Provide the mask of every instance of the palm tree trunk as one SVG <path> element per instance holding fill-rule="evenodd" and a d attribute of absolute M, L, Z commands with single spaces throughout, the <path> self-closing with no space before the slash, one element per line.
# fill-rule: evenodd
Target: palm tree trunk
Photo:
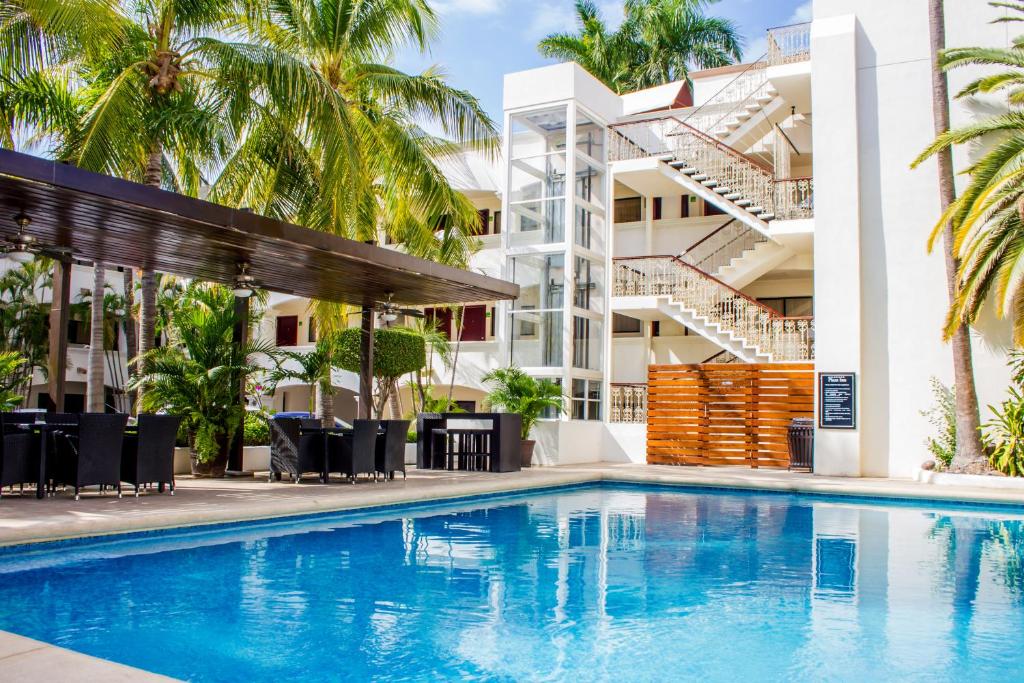
<path fill-rule="evenodd" d="M 92 289 L 90 331 L 90 346 L 88 355 L 86 411 L 94 413 L 105 412 L 104 349 L 104 307 L 105 285 L 105 268 L 103 263 L 95 262 L 93 267 L 94 271 L 94 280 Z"/>
<path fill-rule="evenodd" d="M 962 472 L 988 469 L 987 460 L 980 438 L 980 416 L 973 372 L 972 352 L 968 326 L 962 324 L 951 337 L 954 371 L 957 446 L 950 470 Z M 929 0 L 929 23 L 931 46 L 933 113 L 936 136 L 949 130 L 949 99 L 946 73 L 938 66 L 938 57 L 945 47 L 944 0 Z M 954 175 L 951 149 L 947 147 L 937 154 L 940 208 L 943 212 L 955 199 Z M 955 300 L 958 290 L 957 276 L 960 263 L 954 251 L 954 237 L 952 223 L 948 220 L 943 230 L 943 251 L 947 280 L 947 294 L 951 304 Z"/>
<path fill-rule="evenodd" d="M 135 301 L 134 294 L 134 277 L 132 268 L 125 268 L 123 274 L 123 284 L 125 303 L 124 328 L 125 332 L 125 345 L 126 357 L 129 362 L 135 358 L 138 353 L 138 347 L 136 323 L 134 312 Z M 137 393 L 133 390 L 128 393 L 128 411 L 131 412 L 136 404 Z M 135 373 L 129 365 L 129 377 Z"/>
<path fill-rule="evenodd" d="M 143 356 L 155 347 L 157 276 L 152 270 L 141 270 L 141 277 L 138 351 L 139 355 Z M 155 141 L 151 147 L 144 175 L 144 184 L 157 188 L 161 187 L 162 171 L 162 145 Z M 139 390 L 137 399 L 141 404 L 143 390 Z M 139 367 L 140 371 L 144 372 L 146 367 Z"/>
<path fill-rule="evenodd" d="M 456 343 L 451 370 L 451 377 L 447 396 L 449 406 L 451 405 L 455 381 L 460 348 L 463 331 L 464 313 L 465 307 L 459 307 L 459 312 L 457 321 L 456 338 Z"/>
<path fill-rule="evenodd" d="M 398 393 L 398 380 L 392 381 L 389 398 L 389 408 L 391 419 L 396 420 L 401 419 L 401 406 Z"/>
<path fill-rule="evenodd" d="M 335 415 L 334 406 L 334 398 L 333 387 L 327 391 L 322 385 L 318 383 L 316 389 L 316 413 L 320 418 L 323 426 L 328 427 L 333 427 Z"/>

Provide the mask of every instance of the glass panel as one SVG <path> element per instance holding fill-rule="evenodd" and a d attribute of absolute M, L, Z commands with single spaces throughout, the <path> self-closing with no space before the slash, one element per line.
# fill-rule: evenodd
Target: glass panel
<path fill-rule="evenodd" d="M 792 317 L 813 316 L 813 299 L 810 297 L 796 297 L 786 299 L 785 304 L 785 315 Z"/>
<path fill-rule="evenodd" d="M 545 156 L 533 157 L 512 161 L 509 182 L 509 198 L 511 202 L 564 197 L 565 191 L 566 161 L 564 153 Z"/>
<path fill-rule="evenodd" d="M 537 201 L 511 205 L 510 243 L 514 246 L 520 246 L 534 244 L 550 244 L 564 241 L 565 199 L 552 199 L 554 200 Z"/>
<path fill-rule="evenodd" d="M 599 207 L 604 208 L 604 173 L 592 166 L 580 160 L 577 160 L 575 174 L 575 192 L 576 196 L 594 204 Z"/>
<path fill-rule="evenodd" d="M 599 214 L 577 207 L 575 211 L 574 232 L 574 243 L 580 246 L 598 252 L 603 252 L 604 242 L 604 217 Z"/>
<path fill-rule="evenodd" d="M 585 114 L 577 114 L 575 138 L 577 150 L 600 162 L 604 162 L 605 156 L 605 128 L 591 121 Z"/>
<path fill-rule="evenodd" d="M 573 306 L 598 312 L 603 312 L 603 266 L 587 258 L 575 256 Z"/>
<path fill-rule="evenodd" d="M 560 254 L 532 255 L 518 256 L 510 259 L 510 274 L 512 281 L 521 287 L 519 298 L 512 305 L 513 309 L 518 310 L 556 309 L 562 307 L 564 299 L 564 256 Z"/>
<path fill-rule="evenodd" d="M 560 417 L 560 413 L 554 408 L 544 408 L 541 413 L 540 417 L 546 419 L 555 419 Z M 555 383 L 561 387 L 562 383 L 561 378 L 547 378 Z"/>
<path fill-rule="evenodd" d="M 592 420 L 601 420 L 601 381 L 590 380 L 588 384 L 588 412 L 587 419 Z"/>
<path fill-rule="evenodd" d="M 583 369 L 600 370 L 602 357 L 602 322 L 579 316 L 574 316 L 573 327 L 573 367 Z"/>
<path fill-rule="evenodd" d="M 559 367 L 563 366 L 562 353 L 562 313 L 558 311 L 538 312 L 525 310 L 510 314 L 510 328 L 512 332 L 511 355 L 511 364 L 522 367 Z"/>
<path fill-rule="evenodd" d="M 574 379 L 572 381 L 571 414 L 571 418 L 577 420 L 601 420 L 601 381 L 597 380 Z"/>
<path fill-rule="evenodd" d="M 513 159 L 565 150 L 567 122 L 567 113 L 565 105 L 553 108 L 514 115 L 510 117 L 511 131 L 511 155 Z"/>

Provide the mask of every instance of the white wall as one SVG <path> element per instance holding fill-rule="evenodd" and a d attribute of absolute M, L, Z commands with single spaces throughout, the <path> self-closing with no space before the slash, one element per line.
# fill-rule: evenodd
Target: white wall
<path fill-rule="evenodd" d="M 933 139 L 927 0 L 902 0 L 892 3 L 839 0 L 815 0 L 812 48 L 816 192 L 815 281 L 818 370 L 858 370 L 861 390 L 859 432 L 819 431 L 818 459 L 825 473 L 906 476 L 928 456 L 923 442 L 932 430 L 920 412 L 933 403 L 928 379 L 935 375 L 949 384 L 952 373 L 950 348 L 939 337 L 946 308 L 944 265 L 940 254 L 926 255 L 925 241 L 939 213 L 935 162 L 911 172 L 909 164 Z M 1007 45 L 1009 25 L 988 23 L 1004 11 L 990 8 L 984 0 L 946 3 L 947 45 Z M 1008 375 L 1003 363 L 1007 322 L 986 319 L 973 333 L 981 404 L 995 401 L 1004 393 Z M 953 126 L 972 120 L 972 110 L 957 102 L 952 107 Z M 975 72 L 951 73 L 950 92 L 955 93 Z M 961 170 L 967 160 L 960 149 L 955 160 Z"/>

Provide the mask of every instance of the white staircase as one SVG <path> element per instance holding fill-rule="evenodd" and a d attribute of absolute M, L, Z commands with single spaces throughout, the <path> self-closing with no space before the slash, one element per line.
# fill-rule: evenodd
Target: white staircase
<path fill-rule="evenodd" d="M 746 362 L 800 361 L 813 359 L 813 318 L 786 318 L 678 257 L 653 256 L 615 259 L 614 268 L 613 309 L 643 318 L 656 312 L 678 322 Z"/>
<path fill-rule="evenodd" d="M 736 220 L 732 219 L 683 251 L 679 256 L 685 262 L 737 289 L 743 288 L 792 257 L 795 251 Z"/>

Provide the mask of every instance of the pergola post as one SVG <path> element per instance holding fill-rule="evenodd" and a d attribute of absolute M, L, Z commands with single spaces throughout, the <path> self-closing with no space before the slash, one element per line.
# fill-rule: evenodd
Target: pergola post
<path fill-rule="evenodd" d="M 231 441 L 228 455 L 227 470 L 233 472 L 241 472 L 243 464 L 244 442 L 244 424 L 246 400 L 245 385 L 245 377 L 240 377 L 238 381 L 237 404 L 243 408 L 243 418 L 236 431 Z M 245 346 L 249 340 L 250 302 L 250 298 L 234 296 L 234 324 L 232 336 L 232 343 L 237 346 Z"/>
<path fill-rule="evenodd" d="M 70 260 L 54 260 L 54 267 L 51 305 L 49 320 L 48 391 L 56 412 L 63 412 L 65 402 L 68 340 L 67 334 L 69 315 L 70 295 L 72 264 Z"/>
<path fill-rule="evenodd" d="M 361 315 L 360 361 L 358 419 L 370 419 L 372 415 L 373 367 L 374 327 L 374 310 L 372 306 L 363 305 Z"/>

